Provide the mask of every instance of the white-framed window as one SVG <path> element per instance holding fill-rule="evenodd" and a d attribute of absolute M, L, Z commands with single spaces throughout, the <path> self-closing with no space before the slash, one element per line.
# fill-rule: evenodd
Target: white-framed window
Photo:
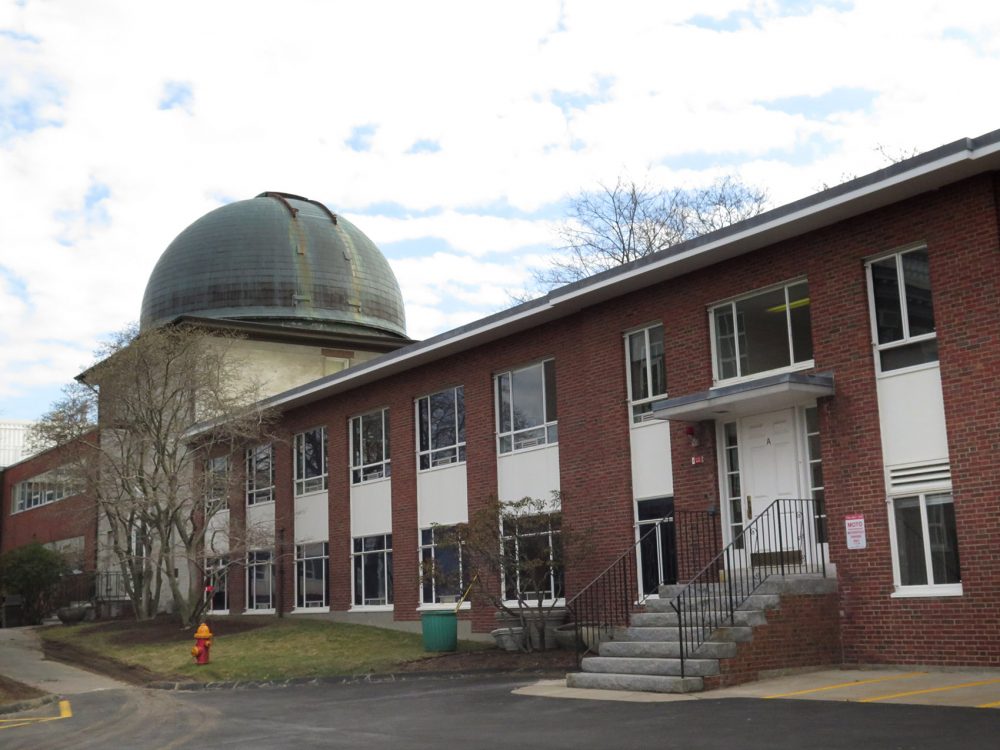
<path fill-rule="evenodd" d="M 206 513 L 214 513 L 228 508 L 228 495 L 230 474 L 229 469 L 230 464 L 228 455 L 206 459 L 204 467 L 204 492 Z"/>
<path fill-rule="evenodd" d="M 274 501 L 274 451 L 272 443 L 268 443 L 247 449 L 246 454 L 246 505 L 251 505 Z"/>
<path fill-rule="evenodd" d="M 295 486 L 295 496 L 326 490 L 328 486 L 328 472 L 327 455 L 328 451 L 327 432 L 326 427 L 318 427 L 295 435 L 294 441 L 295 459 L 294 488 Z"/>
<path fill-rule="evenodd" d="M 424 470 L 464 462 L 466 458 L 464 388 L 460 386 L 417 399 L 418 447 L 418 468 Z"/>
<path fill-rule="evenodd" d="M 807 281 L 802 280 L 746 296 L 712 307 L 710 311 L 714 358 L 714 372 L 716 381 L 732 380 L 810 364 L 813 357 L 811 333 L 810 300 Z"/>
<path fill-rule="evenodd" d="M 561 513 L 548 513 L 538 515 L 514 517 L 505 516 L 502 523 L 504 598 L 509 601 L 515 601 L 521 598 L 535 602 L 539 597 L 546 602 L 563 598 L 564 594 L 561 537 Z"/>
<path fill-rule="evenodd" d="M 554 360 L 548 360 L 534 365 L 496 375 L 497 407 L 498 450 L 502 454 L 558 442 L 555 369 Z"/>
<path fill-rule="evenodd" d="M 892 496 L 888 500 L 892 533 L 893 563 L 898 595 L 908 596 L 961 594 L 961 576 L 953 498 L 950 491 L 938 491 Z"/>
<path fill-rule="evenodd" d="M 53 469 L 14 485 L 11 500 L 11 514 L 16 513 L 58 501 L 79 493 L 80 489 L 64 469 Z"/>
<path fill-rule="evenodd" d="M 274 610 L 276 601 L 275 596 L 275 569 L 272 552 L 267 549 L 247 552 L 246 579 L 247 594 L 246 599 L 246 610 Z"/>
<path fill-rule="evenodd" d="M 389 409 L 386 408 L 355 417 L 350 420 L 351 468 L 351 483 L 356 484 L 391 477 L 389 430 Z"/>
<path fill-rule="evenodd" d="M 867 267 L 872 325 L 878 370 L 884 372 L 938 361 L 938 352 L 929 274 L 929 261 L 927 247 L 919 247 L 868 261 Z"/>
<path fill-rule="evenodd" d="M 736 422 L 729 422 L 722 425 L 722 432 L 724 456 L 724 478 L 725 482 L 723 490 L 729 514 L 730 538 L 736 549 L 744 549 L 744 539 L 740 535 L 744 528 L 738 431 L 738 426 Z"/>
<path fill-rule="evenodd" d="M 667 392 L 664 353 L 664 329 L 662 325 L 657 325 L 625 334 L 628 383 L 628 395 L 630 400 L 633 423 L 640 423 L 652 416 L 652 401 L 665 396 Z"/>
<path fill-rule="evenodd" d="M 436 526 L 420 530 L 420 542 L 421 572 L 423 583 L 421 590 L 421 603 L 425 605 L 455 603 L 461 598 L 464 588 L 462 546 L 454 526 Z"/>
<path fill-rule="evenodd" d="M 229 608 L 228 591 L 228 570 L 229 560 L 226 556 L 207 558 L 205 564 L 205 588 L 206 612 L 219 613 L 228 612 Z"/>
<path fill-rule="evenodd" d="M 392 560 L 392 534 L 381 534 L 364 537 L 356 537 L 353 541 L 354 593 L 353 600 L 355 606 L 360 607 L 392 605 L 393 601 Z"/>
<path fill-rule="evenodd" d="M 814 504 L 813 508 L 815 527 L 816 541 L 824 544 L 828 542 L 828 532 L 827 515 L 825 505 L 825 483 L 823 472 L 822 454 L 819 433 L 819 416 L 817 407 L 813 406 L 805 408 L 804 412 L 806 427 L 806 440 L 808 467 L 808 480 L 810 495 Z"/>
<path fill-rule="evenodd" d="M 329 549 L 327 541 L 296 545 L 296 609 L 328 607 L 327 590 L 327 574 L 329 563 Z"/>

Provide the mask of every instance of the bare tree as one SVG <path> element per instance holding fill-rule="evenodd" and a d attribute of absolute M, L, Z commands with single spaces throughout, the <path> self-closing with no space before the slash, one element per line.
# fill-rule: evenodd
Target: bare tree
<path fill-rule="evenodd" d="M 613 185 L 601 184 L 598 190 L 581 192 L 571 201 L 569 218 L 557 229 L 561 242 L 560 253 L 547 267 L 533 272 L 535 283 L 546 291 L 631 262 L 679 243 L 757 215 L 767 207 L 767 192 L 745 184 L 733 177 L 724 177 L 704 188 L 688 190 L 655 188 L 620 176 Z"/>
<path fill-rule="evenodd" d="M 204 607 L 205 556 L 212 552 L 205 537 L 213 531 L 213 519 L 228 507 L 217 498 L 227 496 L 233 471 L 224 472 L 225 490 L 219 490 L 220 473 L 206 469 L 211 458 L 230 466 L 248 445 L 261 440 L 269 418 L 256 405 L 260 392 L 232 351 L 234 338 L 185 326 L 161 328 L 139 334 L 132 329 L 117 335 L 101 353 L 102 359 L 92 366 L 40 422 L 35 430 L 35 443 L 62 445 L 70 457 L 67 469 L 97 508 L 103 542 L 120 569 L 127 594 L 139 619 L 155 616 L 163 589 L 169 591 L 175 613 L 186 626 Z M 192 427 L 202 424 L 212 424 L 192 441 Z"/>

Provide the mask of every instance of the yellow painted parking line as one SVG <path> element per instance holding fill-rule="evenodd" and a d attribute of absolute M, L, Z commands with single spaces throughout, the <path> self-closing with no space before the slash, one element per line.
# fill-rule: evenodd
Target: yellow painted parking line
<path fill-rule="evenodd" d="M 60 715 L 51 717 L 23 717 L 15 719 L 0 719 L 0 730 L 15 728 L 73 717 L 70 702 L 66 700 L 60 700 L 59 705 Z"/>
<path fill-rule="evenodd" d="M 765 699 L 783 698 L 851 687 L 902 679 L 911 678 L 927 674 L 923 672 L 914 672 L 905 674 L 857 681 L 847 682 L 815 688 L 773 695 L 765 696 Z"/>
<path fill-rule="evenodd" d="M 987 680 L 964 683 L 949 686 L 911 691 L 872 697 L 863 699 L 857 702 L 872 702 L 916 695 L 955 690 L 963 688 L 980 686 L 1000 683 L 1000 679 Z"/>

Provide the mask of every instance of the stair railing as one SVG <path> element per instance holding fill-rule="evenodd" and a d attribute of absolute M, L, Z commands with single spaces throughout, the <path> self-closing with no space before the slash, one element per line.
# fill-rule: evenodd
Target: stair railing
<path fill-rule="evenodd" d="M 826 574 L 822 521 L 816 512 L 816 505 L 812 499 L 777 499 L 743 528 L 717 556 L 696 574 L 670 602 L 677 619 L 681 677 L 685 677 L 685 664 L 719 627 L 735 624 L 735 613 L 764 582 L 773 575 Z"/>
<path fill-rule="evenodd" d="M 566 603 L 567 612 L 574 625 L 574 641 L 578 660 L 589 650 L 595 652 L 600 642 L 611 638 L 615 628 L 628 627 L 633 610 L 642 605 L 649 596 L 657 591 L 659 585 L 676 582 L 678 571 L 696 569 L 718 549 L 720 532 L 717 512 L 674 511 L 671 515 L 645 529 L 641 526 L 639 539 L 629 547 L 604 570 Z M 644 544 L 669 532 L 673 540 L 672 550 L 668 550 L 668 560 L 658 560 L 658 582 L 640 593 L 639 578 L 640 555 Z"/>

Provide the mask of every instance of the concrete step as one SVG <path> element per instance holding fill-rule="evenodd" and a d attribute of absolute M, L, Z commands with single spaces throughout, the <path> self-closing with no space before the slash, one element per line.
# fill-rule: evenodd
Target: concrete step
<path fill-rule="evenodd" d="M 678 628 L 674 627 L 629 627 L 616 636 L 616 641 L 676 641 L 678 637 Z M 711 632 L 702 631 L 701 635 L 703 641 L 729 641 L 744 642 L 752 639 L 752 626 L 723 626 Z"/>
<path fill-rule="evenodd" d="M 648 692 L 677 693 L 700 692 L 703 688 L 703 679 L 699 677 L 686 677 L 682 678 L 675 676 L 615 674 L 590 672 L 578 672 L 567 674 L 567 686 L 573 688 L 640 691 Z"/>
<path fill-rule="evenodd" d="M 656 641 L 652 642 L 634 641 L 610 641 L 601 644 L 599 650 L 599 656 L 606 657 L 659 658 L 679 658 L 681 650 L 679 641 Z M 731 658 L 737 655 L 737 644 L 733 641 L 708 641 L 699 646 L 694 652 L 685 656 L 709 659 Z"/>
<path fill-rule="evenodd" d="M 737 609 L 760 610 L 776 608 L 780 603 L 780 594 L 757 593 L 750 596 Z M 644 607 L 647 612 L 665 613 L 674 611 L 670 599 L 659 598 L 655 599 L 647 599 L 644 603 Z M 711 598 L 700 598 L 685 604 L 694 604 L 701 608 L 714 608 L 712 604 L 717 605 L 726 599 Z"/>
<path fill-rule="evenodd" d="M 672 612 L 644 613 L 638 613 L 631 616 L 631 627 L 663 627 L 676 626 L 678 622 L 678 614 Z M 684 625 L 691 625 L 698 622 L 718 623 L 729 622 L 729 612 L 713 612 L 709 610 L 699 610 L 684 613 Z M 767 620 L 764 612 L 760 610 L 736 610 L 732 615 L 732 624 L 752 626 L 765 624 Z"/>
<path fill-rule="evenodd" d="M 582 660 L 581 669 L 586 672 L 638 675 L 681 675 L 681 660 L 676 658 L 647 658 L 611 657 L 587 657 Z M 692 676 L 711 676 L 719 673 L 719 664 L 717 659 L 702 659 L 692 658 L 685 660 L 684 666 L 685 674 Z"/>

